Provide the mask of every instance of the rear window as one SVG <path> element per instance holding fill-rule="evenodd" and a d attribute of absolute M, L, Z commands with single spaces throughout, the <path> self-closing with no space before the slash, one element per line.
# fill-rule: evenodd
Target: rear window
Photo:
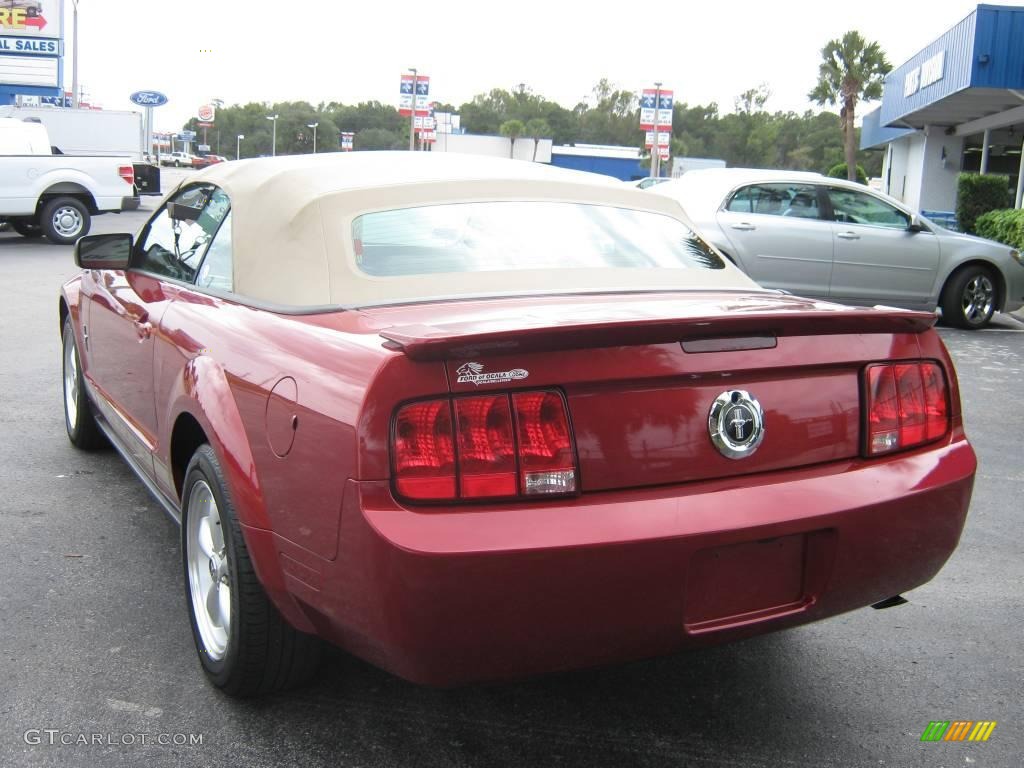
<path fill-rule="evenodd" d="M 722 259 L 696 234 L 675 218 L 657 213 L 600 205 L 542 201 L 520 202 L 495 201 L 447 204 L 368 213 L 355 218 L 352 228 L 353 247 L 358 268 L 365 274 L 376 276 L 406 276 L 427 274 L 574 268 L 693 269 L 723 269 Z"/>

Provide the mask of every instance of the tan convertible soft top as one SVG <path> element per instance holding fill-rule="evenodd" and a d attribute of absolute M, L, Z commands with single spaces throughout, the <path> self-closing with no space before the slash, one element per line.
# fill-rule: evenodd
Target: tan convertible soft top
<path fill-rule="evenodd" d="M 294 156 L 228 162 L 212 166 L 182 181 L 183 186 L 202 181 L 219 185 L 231 199 L 235 294 L 283 307 L 362 306 L 429 299 L 543 292 L 688 289 L 757 289 L 756 285 L 731 264 L 724 269 L 568 269 L 518 270 L 383 277 L 369 276 L 357 268 L 351 235 L 352 220 L 363 213 L 453 202 L 488 200 L 541 200 L 599 204 L 663 213 L 690 225 L 677 201 L 642 191 L 607 177 L 519 161 L 463 155 L 420 152 L 357 152 Z"/>

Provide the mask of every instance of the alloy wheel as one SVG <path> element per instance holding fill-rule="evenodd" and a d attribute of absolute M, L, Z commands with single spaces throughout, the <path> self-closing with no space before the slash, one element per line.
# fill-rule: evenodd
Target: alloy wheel
<path fill-rule="evenodd" d="M 978 274 L 966 283 L 962 298 L 962 305 L 964 317 L 973 324 L 987 320 L 993 312 L 994 300 L 994 287 L 990 278 L 983 274 Z"/>
<path fill-rule="evenodd" d="M 203 480 L 198 480 L 192 487 L 188 498 L 186 548 L 190 595 L 196 624 L 206 653 L 215 661 L 223 659 L 227 651 L 231 619 L 231 591 L 229 566 L 222 524 L 217 503 L 210 486 Z"/>

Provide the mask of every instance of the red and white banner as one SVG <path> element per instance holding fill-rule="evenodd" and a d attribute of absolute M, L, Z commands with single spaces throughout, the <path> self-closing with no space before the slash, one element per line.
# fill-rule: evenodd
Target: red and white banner
<path fill-rule="evenodd" d="M 671 131 L 658 131 L 658 143 L 659 147 L 670 147 Z M 648 130 L 645 135 L 645 148 L 651 148 L 654 144 L 654 131 Z"/>
<path fill-rule="evenodd" d="M 414 99 L 416 115 L 429 115 L 429 76 L 405 74 L 401 75 L 400 86 L 399 113 L 405 116 L 411 116 L 413 109 Z"/>
<path fill-rule="evenodd" d="M 354 133 L 350 132 L 340 132 L 340 147 L 342 151 L 352 151 L 354 143 Z"/>
<path fill-rule="evenodd" d="M 640 125 L 641 129 L 649 130 L 654 128 L 656 119 L 659 127 L 671 127 L 672 121 L 674 97 L 673 91 L 664 89 L 643 89 L 640 101 Z"/>

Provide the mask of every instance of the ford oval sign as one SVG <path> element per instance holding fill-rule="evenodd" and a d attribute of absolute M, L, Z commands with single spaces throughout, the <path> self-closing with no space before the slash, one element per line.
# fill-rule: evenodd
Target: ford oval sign
<path fill-rule="evenodd" d="M 164 105 L 168 102 L 168 98 L 162 93 L 155 91 L 144 91 L 133 92 L 130 97 L 130 101 L 138 106 L 147 107 L 156 107 Z"/>

